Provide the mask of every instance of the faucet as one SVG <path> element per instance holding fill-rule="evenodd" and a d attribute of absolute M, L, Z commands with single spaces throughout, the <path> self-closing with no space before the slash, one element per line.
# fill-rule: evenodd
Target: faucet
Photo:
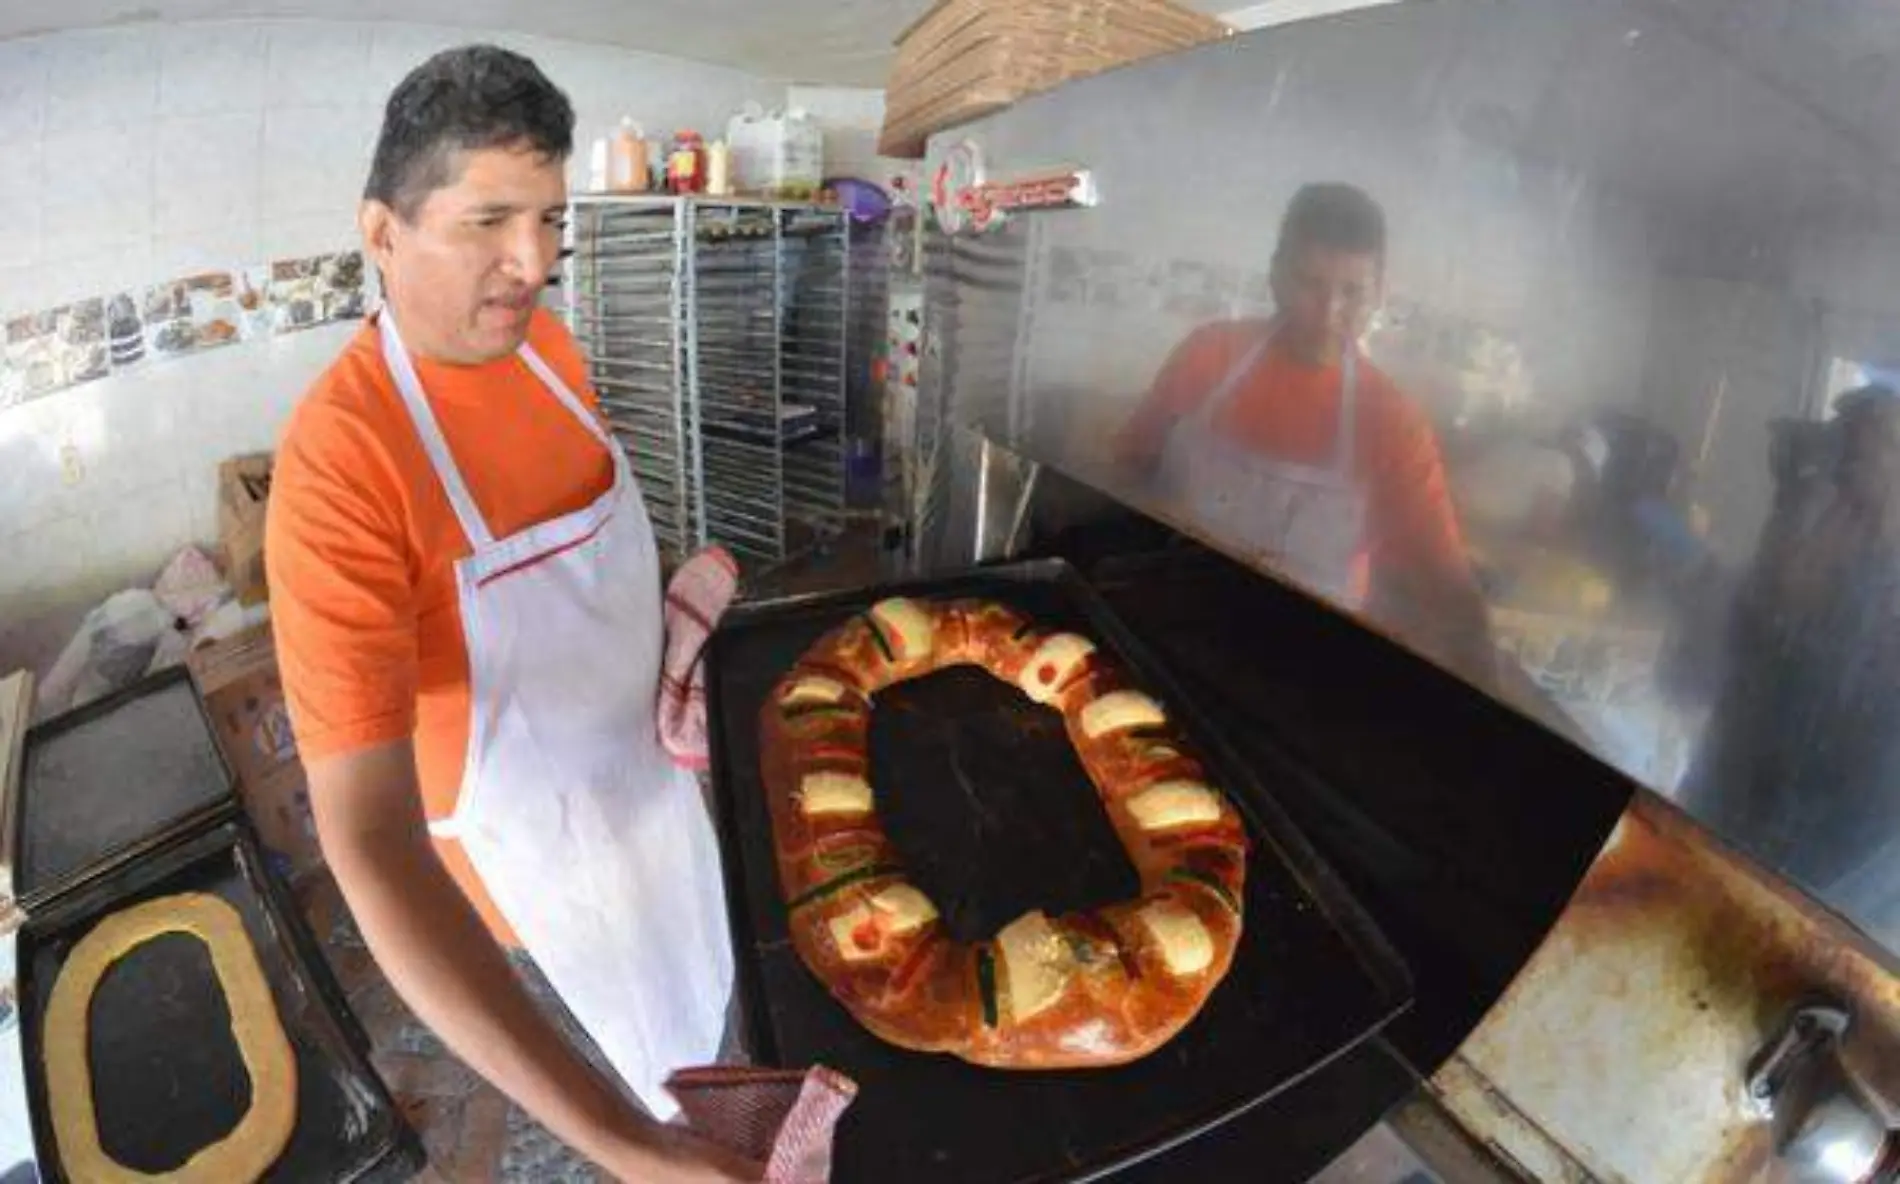
<path fill-rule="evenodd" d="M 1864 1084 L 1843 1065 L 1839 1048 L 1851 1024 L 1851 1012 L 1833 1000 L 1815 1000 L 1796 1007 L 1777 1032 L 1750 1060 L 1745 1083 L 1751 1113 L 1771 1124 L 1772 1144 L 1788 1184 L 1894 1184 L 1900 1180 L 1900 1132 L 1889 1127 L 1883 1111 Z"/>

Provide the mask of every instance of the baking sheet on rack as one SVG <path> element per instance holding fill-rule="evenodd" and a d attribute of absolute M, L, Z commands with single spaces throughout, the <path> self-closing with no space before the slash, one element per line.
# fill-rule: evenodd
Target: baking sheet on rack
<path fill-rule="evenodd" d="M 23 896 L 47 889 L 109 856 L 158 835 L 193 814 L 232 799 L 233 784 L 195 690 L 183 667 L 141 681 L 116 694 L 32 728 L 26 740 L 20 784 L 17 887 Z"/>
<path fill-rule="evenodd" d="M 263 894 L 254 848 L 238 845 L 236 825 L 226 824 L 175 849 L 155 853 L 104 883 L 87 885 L 32 922 L 19 940 L 21 1035 L 43 1180 L 66 1179 L 50 1124 L 43 1066 L 43 1017 L 48 996 L 73 946 L 105 916 L 145 900 L 189 891 L 217 895 L 238 910 L 261 963 L 297 1062 L 296 1128 L 265 1181 L 404 1179 L 421 1164 L 411 1160 L 413 1136 L 338 1019 L 339 1003 L 316 985 L 299 949 Z M 171 933 L 143 944 L 110 968 L 94 993 L 89 1041 L 96 1115 L 103 1148 L 126 1167 L 152 1174 L 174 1169 L 198 1149 L 230 1132 L 250 1103 L 250 1084 L 230 1031 L 230 1013 L 201 940 Z"/>
<path fill-rule="evenodd" d="M 1087 1179 L 1191 1135 L 1276 1092 L 1374 1032 L 1410 1001 L 1404 966 L 1251 778 L 1243 775 L 1158 670 L 1132 660 L 1135 681 L 1168 701 L 1216 775 L 1247 813 L 1255 840 L 1246 893 L 1247 927 L 1232 969 L 1198 1018 L 1175 1040 L 1142 1061 L 1118 1069 L 1044 1073 L 999 1072 L 887 1045 L 860 1027 L 813 979 L 789 944 L 758 765 L 756 713 L 773 683 L 819 635 L 888 591 L 735 611 L 715 637 L 709 659 L 715 787 L 742 992 L 756 1056 L 794 1067 L 820 1060 L 853 1076 L 863 1089 L 840 1130 L 833 1180 L 840 1184 Z M 1138 885 L 1057 716 L 978 671 L 945 671 L 880 694 L 872 728 L 871 763 L 883 820 L 918 885 L 936 900 L 952 932 L 962 939 L 987 936 L 1028 907 L 1056 911 L 1131 897 Z M 1066 565 L 1042 562 L 913 586 L 913 595 L 994 597 L 1047 625 L 1088 633 L 1109 650 L 1136 647 Z"/>

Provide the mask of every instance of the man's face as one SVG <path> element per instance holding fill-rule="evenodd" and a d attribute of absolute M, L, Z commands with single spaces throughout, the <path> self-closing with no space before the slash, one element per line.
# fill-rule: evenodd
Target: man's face
<path fill-rule="evenodd" d="M 1335 361 L 1364 333 L 1381 297 L 1381 262 L 1376 254 L 1309 245 L 1292 251 L 1273 271 L 1273 287 L 1283 338 L 1296 355 L 1315 363 Z"/>
<path fill-rule="evenodd" d="M 453 181 L 429 193 L 409 220 L 375 200 L 365 203 L 361 219 L 369 253 L 380 270 L 407 345 L 428 357 L 470 365 L 507 356 L 524 341 L 535 302 L 558 258 L 566 200 L 564 161 L 524 148 L 503 147 L 466 151 L 451 162 Z"/>

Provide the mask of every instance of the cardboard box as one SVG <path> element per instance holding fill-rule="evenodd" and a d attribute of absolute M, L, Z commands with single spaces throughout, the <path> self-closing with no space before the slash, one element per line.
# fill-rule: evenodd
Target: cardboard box
<path fill-rule="evenodd" d="M 262 603 L 268 596 L 264 559 L 265 521 L 273 462 L 272 454 L 264 453 L 233 457 L 220 463 L 218 489 L 218 519 L 219 539 L 224 556 L 226 577 L 241 603 L 248 605 Z"/>
<path fill-rule="evenodd" d="M 324 865 L 309 805 L 306 778 L 296 750 L 268 622 L 192 651 L 187 662 L 204 699 L 219 745 L 237 778 L 239 798 L 267 847 L 285 861 L 291 879 Z"/>
<path fill-rule="evenodd" d="M 977 118 L 1063 82 L 1224 37 L 1233 31 L 1223 23 L 1173 0 L 940 0 L 902 35 L 886 90 L 886 113 L 878 149 L 881 155 L 904 158 L 922 157 L 928 135 Z"/>

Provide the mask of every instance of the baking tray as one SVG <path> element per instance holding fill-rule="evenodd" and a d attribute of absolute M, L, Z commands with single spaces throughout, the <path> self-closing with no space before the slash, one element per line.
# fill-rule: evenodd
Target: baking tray
<path fill-rule="evenodd" d="M 15 800 L 13 867 L 20 900 L 29 913 L 55 896 L 176 833 L 191 830 L 237 807 L 233 777 L 221 754 L 200 697 L 186 669 L 179 667 L 145 678 L 104 698 L 31 728 L 24 744 L 21 776 Z"/>
<path fill-rule="evenodd" d="M 838 1184 L 1093 1180 L 1198 1135 L 1276 1094 L 1379 1030 L 1411 1002 L 1410 976 L 1401 959 L 1264 789 L 1275 771 L 1244 766 L 1167 675 L 1070 566 L 1041 560 L 921 583 L 734 608 L 710 642 L 708 680 L 715 811 L 722 842 L 742 1007 L 756 1060 L 793 1067 L 821 1061 L 854 1077 L 863 1089 L 839 1130 L 833 1179 Z M 977 597 L 1007 602 L 1045 626 L 1082 631 L 1124 662 L 1141 685 L 1168 703 L 1215 780 L 1234 798 L 1255 841 L 1248 868 L 1245 933 L 1230 971 L 1194 1022 L 1164 1048 L 1129 1066 L 1092 1071 L 1006 1072 L 886 1045 L 859 1026 L 804 967 L 788 939 L 758 758 L 756 714 L 772 686 L 817 636 L 884 596 Z M 954 936 L 981 939 L 1029 907 L 1055 912 L 1132 897 L 1139 886 L 1057 716 L 978 670 L 950 670 L 881 692 L 871 731 L 871 767 L 883 821 L 915 882 L 935 900 Z"/>
<path fill-rule="evenodd" d="M 405 1181 L 425 1163 L 419 1143 L 366 1058 L 367 1042 L 310 937 L 264 861 L 247 822 L 234 818 L 150 852 L 136 863 L 70 893 L 32 918 L 20 935 L 18 951 L 21 1031 L 31 1117 L 43 1181 L 66 1181 L 48 1111 L 42 1057 L 42 1019 L 48 994 L 73 945 L 107 915 L 147 899 L 191 890 L 216 894 L 236 908 L 256 949 L 297 1061 L 297 1121 L 289 1145 L 263 1179 L 270 1181 Z M 121 1164 L 150 1173 L 174 1167 L 199 1148 L 230 1131 L 250 1092 L 204 946 L 186 934 L 157 938 L 118 963 L 101 980 L 92 1010 L 90 1049 L 102 1144 Z"/>

